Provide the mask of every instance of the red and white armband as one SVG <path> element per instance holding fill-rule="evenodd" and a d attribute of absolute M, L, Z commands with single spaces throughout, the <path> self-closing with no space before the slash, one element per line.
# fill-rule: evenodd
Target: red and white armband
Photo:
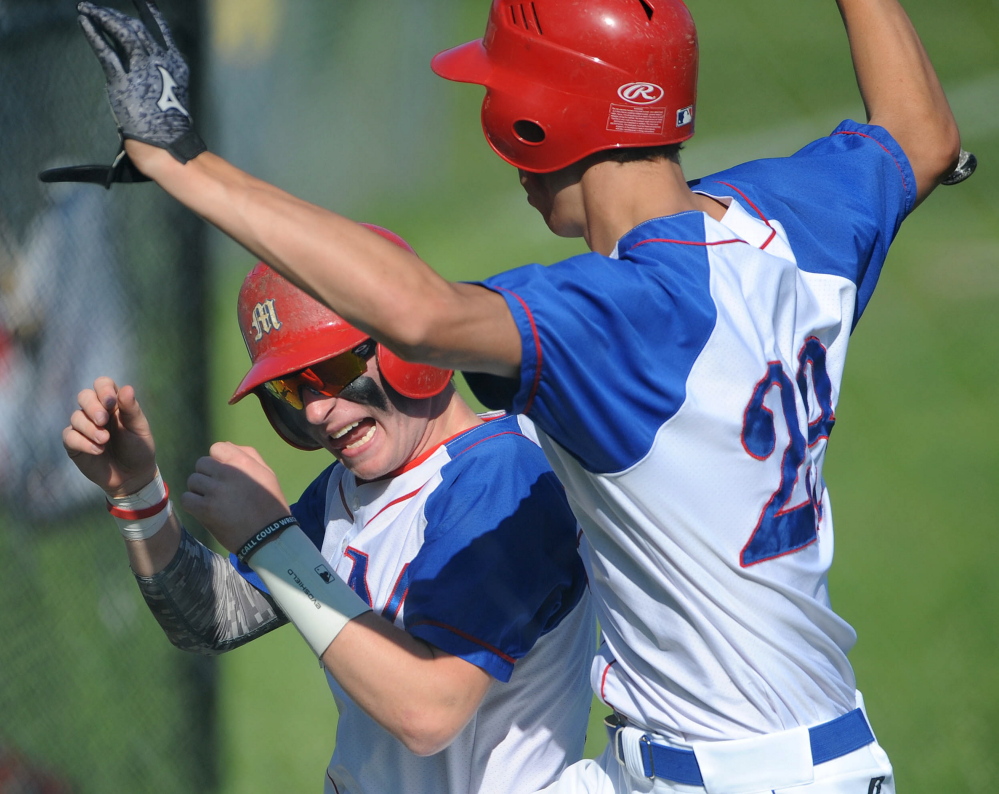
<path fill-rule="evenodd" d="M 107 498 L 107 510 L 114 518 L 122 535 L 128 540 L 145 540 L 156 534 L 165 524 L 172 512 L 172 507 L 169 497 L 169 491 L 158 470 L 152 481 L 134 494 Z"/>

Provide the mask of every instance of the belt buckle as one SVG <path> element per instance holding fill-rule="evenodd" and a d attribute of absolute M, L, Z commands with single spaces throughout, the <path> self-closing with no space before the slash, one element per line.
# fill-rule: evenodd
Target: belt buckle
<path fill-rule="evenodd" d="M 643 734 L 639 739 L 639 745 L 648 749 L 649 774 L 645 776 L 650 780 L 655 781 L 656 779 L 655 764 L 652 749 L 652 743 L 648 734 Z M 644 757 L 644 752 L 642 754 Z"/>

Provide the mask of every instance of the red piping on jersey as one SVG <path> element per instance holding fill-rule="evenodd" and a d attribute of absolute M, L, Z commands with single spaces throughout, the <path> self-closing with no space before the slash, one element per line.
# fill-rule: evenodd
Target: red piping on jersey
<path fill-rule="evenodd" d="M 398 476 L 419 466 L 428 459 L 442 447 L 469 431 L 484 423 L 483 421 L 478 421 L 473 424 L 461 430 L 449 437 L 443 440 L 417 457 L 398 468 L 386 474 L 371 480 L 364 480 L 357 477 L 357 482 L 362 484 L 367 483 L 378 482 Z"/>
<path fill-rule="evenodd" d="M 733 244 L 739 243 L 748 245 L 747 241 L 740 239 L 734 239 L 712 242 L 699 242 L 669 239 L 663 238 L 651 238 L 636 243 L 628 249 L 630 251 L 642 245 L 649 243 L 667 243 L 683 245 L 698 246 L 706 247 Z"/>
<path fill-rule="evenodd" d="M 729 183 L 720 181 L 716 183 L 727 187 L 733 190 L 740 195 L 745 202 L 754 210 L 766 226 L 771 230 L 771 234 L 763 244 L 759 246 L 759 250 L 765 250 L 777 235 L 776 231 L 762 212 L 740 189 Z"/>
<path fill-rule="evenodd" d="M 386 510 L 397 504 L 410 499 L 419 493 L 424 486 L 422 484 L 420 487 L 410 492 L 391 501 L 384 506 L 373 516 L 363 525 L 366 527 Z"/>
<path fill-rule="evenodd" d="M 515 664 L 516 660 L 493 646 L 467 633 L 447 624 L 438 621 L 424 620 L 412 624 L 410 628 L 421 625 L 428 625 L 444 629 L 476 644 L 511 664 Z"/>
<path fill-rule="evenodd" d="M 613 660 L 606 665 L 601 677 L 600 692 L 600 697 L 603 702 L 607 704 L 605 689 L 607 677 L 611 668 L 617 661 Z"/>
<path fill-rule="evenodd" d="M 890 150 L 874 137 L 861 132 L 851 131 L 842 131 L 835 134 L 838 135 L 855 135 L 861 137 L 867 138 L 875 142 L 892 160 L 899 172 L 907 193 L 909 191 L 909 187 L 906 181 L 905 173 L 900 164 Z"/>
<path fill-rule="evenodd" d="M 539 334 L 531 311 L 528 305 L 519 295 L 508 289 L 500 287 L 495 287 L 496 290 L 507 293 L 514 297 L 521 305 L 530 324 L 537 357 L 534 376 L 529 394 L 524 407 L 521 413 L 528 414 L 537 392 L 541 377 L 542 371 L 543 358 Z"/>
<path fill-rule="evenodd" d="M 426 484 L 426 483 L 410 492 L 391 501 L 385 505 L 364 524 L 365 528 L 386 510 L 395 505 L 416 496 Z M 473 428 L 467 428 L 444 441 L 397 472 L 401 473 L 412 467 L 419 465 L 441 447 Z M 455 455 L 454 459 L 482 443 L 491 439 L 506 435 L 518 436 L 527 439 L 523 434 L 511 431 L 505 431 L 484 438 L 463 449 Z M 343 507 L 352 521 L 354 517 L 346 502 L 341 479 L 339 486 L 339 491 Z M 358 479 L 358 483 L 378 481 L 363 481 Z M 382 478 L 377 478 L 380 480 L 393 475 L 387 475 Z"/>
<path fill-rule="evenodd" d="M 481 439 L 473 444 L 460 451 L 454 458 L 455 459 L 466 452 L 487 441 L 505 435 L 511 435 L 527 439 L 528 438 L 521 433 L 513 431 L 502 431 L 504 432 L 494 434 Z"/>

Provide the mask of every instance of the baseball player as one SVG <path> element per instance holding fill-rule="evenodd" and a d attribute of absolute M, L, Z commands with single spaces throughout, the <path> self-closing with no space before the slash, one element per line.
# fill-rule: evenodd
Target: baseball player
<path fill-rule="evenodd" d="M 595 622 L 577 544 L 577 525 L 543 454 L 514 415 L 480 419 L 454 391 L 450 371 L 403 362 L 261 263 L 246 277 L 239 298 L 239 322 L 253 363 L 231 402 L 255 393 L 276 432 L 295 448 L 328 450 L 336 459 L 289 509 L 272 472 L 253 449 L 221 442 L 198 463 L 180 503 L 234 553 L 229 562 L 193 539 L 178 523 L 156 468 L 152 435 L 130 387 L 119 389 L 106 377 L 82 394 L 63 443 L 82 471 L 105 490 L 122 531 L 141 592 L 171 641 L 182 649 L 211 655 L 233 649 L 291 620 L 320 658 L 339 712 L 336 743 L 324 786 L 327 794 L 536 791 L 582 755 L 590 702 L 588 669 L 596 644 Z"/>
<path fill-rule="evenodd" d="M 529 264 L 476 284 L 451 284 L 345 218 L 290 197 L 207 152 L 186 114 L 149 107 L 161 83 L 146 65 L 157 58 L 113 12 L 81 5 L 85 29 L 109 77 L 109 96 L 122 130 L 124 161 L 406 359 L 465 370 L 480 400 L 529 415 L 588 539 L 586 562 L 604 639 L 590 674 L 595 693 L 613 710 L 608 748 L 600 758 L 571 766 L 547 792 L 870 793 L 895 791 L 892 767 L 871 730 L 848 658 L 856 634 L 832 609 L 826 581 L 833 550 L 833 515 L 822 472 L 850 337 L 871 297 L 891 242 L 905 217 L 940 183 L 956 183 L 973 172 L 945 96 L 910 21 L 896 0 L 839 0 L 867 120 L 846 122 L 789 157 L 752 162 L 689 182 L 679 163 L 679 146 L 693 135 L 696 118 L 697 36 L 689 11 L 680 0 L 493 0 L 484 38 L 437 55 L 432 68 L 443 77 L 485 86 L 481 123 L 492 149 L 517 169 L 530 201 L 557 235 L 583 237 L 592 252 L 546 267 Z M 129 73 L 92 33 L 109 34 L 131 61 Z"/>

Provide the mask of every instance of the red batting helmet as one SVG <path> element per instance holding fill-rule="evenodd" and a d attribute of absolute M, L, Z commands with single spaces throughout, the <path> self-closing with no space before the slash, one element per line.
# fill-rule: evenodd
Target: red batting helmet
<path fill-rule="evenodd" d="M 257 395 L 267 417 L 278 434 L 292 446 L 308 450 L 321 448 L 310 436 L 303 414 L 260 388 L 268 381 L 283 377 L 356 348 L 369 337 L 261 262 L 256 265 L 245 278 L 238 296 L 238 317 L 243 337 L 251 359 L 251 367 L 228 403 L 233 404 L 252 392 Z M 408 398 L 425 399 L 441 393 L 452 379 L 453 371 L 404 361 L 379 343 L 376 349 L 379 371 L 389 386 Z M 361 224 L 409 251 L 413 250 L 404 240 L 388 230 L 369 224 Z"/>
<path fill-rule="evenodd" d="M 507 162 L 529 172 L 557 171 L 599 150 L 627 147 L 647 147 L 679 143 L 693 136 L 698 58 L 696 30 L 689 11 L 681 0 L 493 0 L 484 38 L 439 53 L 432 61 L 432 70 L 446 79 L 483 85 L 487 89 L 480 118 L 489 145 Z"/>

